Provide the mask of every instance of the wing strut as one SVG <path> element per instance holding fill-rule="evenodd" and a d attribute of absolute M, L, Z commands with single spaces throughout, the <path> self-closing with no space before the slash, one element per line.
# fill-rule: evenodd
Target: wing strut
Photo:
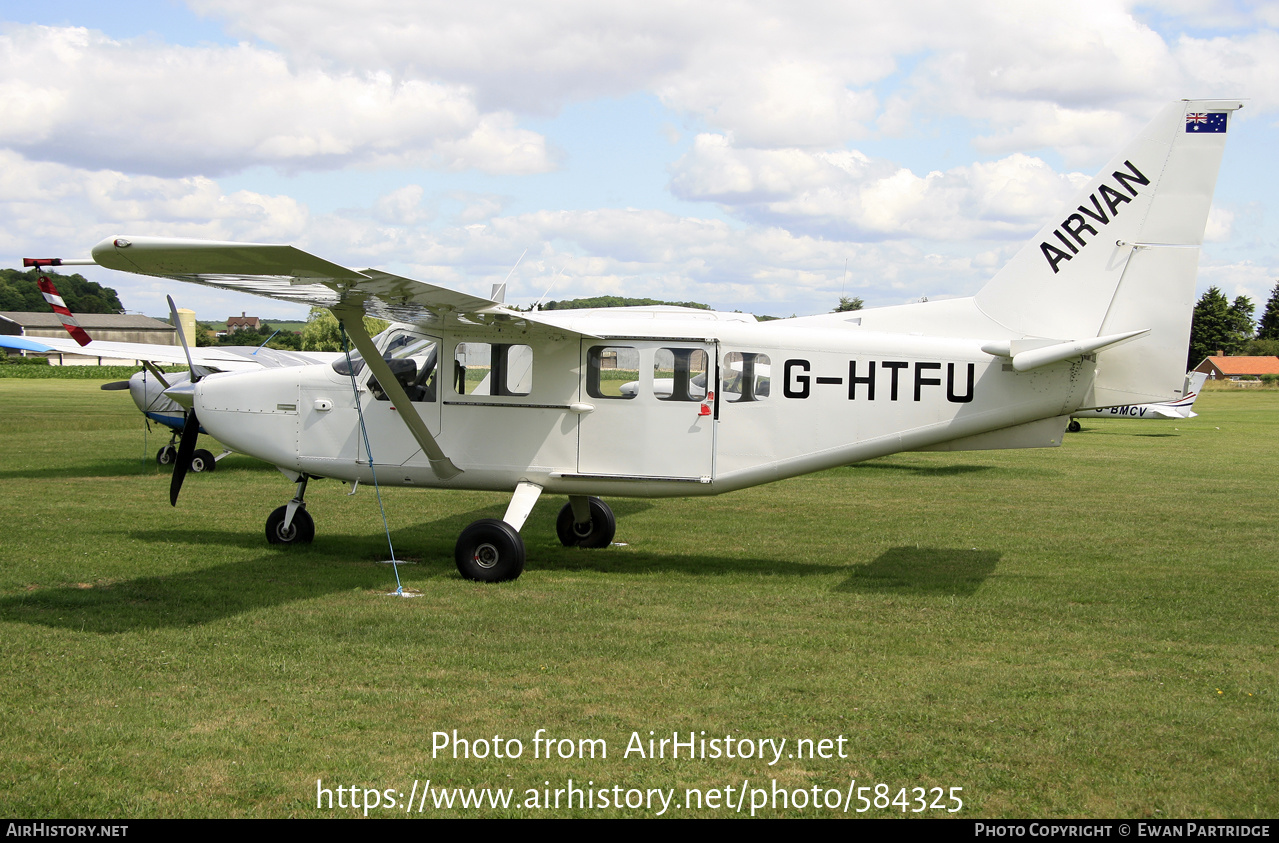
<path fill-rule="evenodd" d="M 374 345 L 363 324 L 364 308 L 347 304 L 331 308 L 383 389 L 387 394 L 404 422 L 427 456 L 433 471 L 442 480 L 448 480 L 463 473 L 444 453 L 431 434 L 402 387 Z"/>

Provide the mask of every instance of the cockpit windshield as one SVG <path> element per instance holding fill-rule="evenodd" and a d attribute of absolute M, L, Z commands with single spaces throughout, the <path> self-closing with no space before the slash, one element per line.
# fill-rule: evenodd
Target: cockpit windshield
<path fill-rule="evenodd" d="M 404 328 L 392 328 L 374 338 L 375 344 L 382 349 L 382 357 L 411 400 L 417 402 L 435 400 L 435 373 L 438 355 L 438 340 Z M 352 351 L 332 364 L 333 371 L 343 376 L 360 375 L 365 367 L 365 361 L 358 352 Z M 390 400 L 375 377 L 370 377 L 368 384 L 370 390 L 377 400 Z"/>

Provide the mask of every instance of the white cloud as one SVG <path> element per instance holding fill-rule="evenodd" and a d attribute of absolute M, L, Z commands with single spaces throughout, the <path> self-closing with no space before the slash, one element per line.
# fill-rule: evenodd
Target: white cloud
<path fill-rule="evenodd" d="M 403 225 L 413 224 L 430 219 L 430 214 L 422 205 L 424 190 L 420 184 L 406 185 L 378 198 L 374 204 L 372 214 L 375 219 L 385 223 Z"/>
<path fill-rule="evenodd" d="M 1204 237 L 1204 242 L 1208 243 L 1230 241 L 1235 215 L 1231 210 L 1215 206 L 1210 209 L 1207 220 Z"/>
<path fill-rule="evenodd" d="M 1124 0 L 1085 0 L 1063 5 L 1015 3 L 997 0 L 959 4 L 912 0 L 891 4 L 808 3 L 798 7 L 769 0 L 710 0 L 694 5 L 667 0 L 636 4 L 606 4 L 576 0 L 526 7 L 490 0 L 459 4 L 437 0 L 368 0 L 359 7 L 359 26 L 351 26 L 349 4 L 332 0 L 272 5 L 246 0 L 199 0 L 194 8 L 225 21 L 234 33 L 275 45 L 297 66 L 325 68 L 328 73 L 384 71 L 399 79 L 418 79 L 465 88 L 484 106 L 516 114 L 552 114 L 566 102 L 650 90 L 670 109 L 693 117 L 717 133 L 732 134 L 740 146 L 817 149 L 843 146 L 877 126 L 896 135 L 912 124 L 944 116 L 986 123 L 984 150 L 996 154 L 1059 146 L 1072 163 L 1098 163 L 1109 152 L 1116 131 L 1123 137 L 1136 130 L 1159 103 L 1175 97 L 1242 93 L 1216 90 L 1224 81 L 1258 92 L 1274 70 L 1273 30 L 1205 40 L 1185 35 L 1172 45 L 1142 17 L 1149 10 L 1172 22 L 1252 28 L 1276 25 L 1275 4 L 1235 4 L 1186 0 L 1176 9 Z"/>
<path fill-rule="evenodd" d="M 1279 107 L 1279 33 L 1269 30 L 1232 38 L 1200 39 L 1184 36 L 1176 44 L 1177 57 L 1197 90 L 1194 96 L 1206 97 L 1221 96 L 1242 96 L 1250 98 L 1247 110 L 1268 113 Z"/>
<path fill-rule="evenodd" d="M 673 167 L 672 190 L 684 199 L 718 202 L 731 213 L 753 221 L 781 225 L 793 230 L 859 239 L 894 237 L 921 237 L 941 240 L 1013 236 L 1031 233 L 1087 179 L 1079 174 L 1058 174 L 1038 158 L 1017 154 L 995 161 L 918 175 L 907 169 L 851 151 L 811 153 L 795 149 L 776 150 L 736 149 L 728 137 L 702 134 L 691 151 Z"/>
<path fill-rule="evenodd" d="M 413 79 L 395 79 L 385 72 L 355 69 L 336 72 L 292 67 L 283 54 L 252 45 L 184 47 L 138 41 L 117 41 L 83 28 L 8 27 L 0 43 L 0 142 L 34 159 L 157 175 L 219 175 L 262 164 L 291 169 L 321 169 L 386 162 L 456 170 L 472 168 L 495 173 L 543 172 L 552 167 L 542 136 L 516 126 L 510 114 L 481 112 L 464 86 Z"/>
<path fill-rule="evenodd" d="M 192 237 L 217 240 L 288 241 L 301 236 L 310 222 L 307 209 L 293 198 L 242 190 L 226 193 L 212 180 L 202 177 L 171 179 L 149 176 L 129 176 L 113 170 L 80 170 L 56 163 L 27 161 L 15 152 L 0 149 L 0 213 L 7 221 L 3 251 L 10 260 L 37 253 L 70 256 L 69 250 L 86 252 L 100 238 L 118 233 Z"/>
<path fill-rule="evenodd" d="M 850 262 L 849 292 L 876 303 L 970 293 L 1031 229 L 1053 216 L 1083 177 L 1064 169 L 1094 170 L 1166 100 L 1180 96 L 1252 95 L 1245 119 L 1275 112 L 1279 75 L 1275 6 L 1186 0 L 1159 9 L 1127 0 L 1082 0 L 1064 7 L 990 0 L 962 4 L 909 0 L 894 4 L 811 3 L 798 7 L 769 0 L 603 4 L 585 0 L 526 6 L 490 1 L 366 0 L 358 9 L 337 0 L 274 4 L 245 0 L 201 0 L 192 6 L 227 23 L 239 46 L 181 45 L 150 39 L 114 39 L 86 29 L 8 26 L 0 39 L 0 211 L 8 215 L 7 252 L 61 253 L 115 231 L 293 242 L 342 263 L 379 266 L 483 293 L 531 246 L 512 288 L 540 290 L 567 263 L 554 297 L 605 291 L 732 303 L 780 301 L 799 311 L 832 306 Z M 694 139 L 669 171 L 676 199 L 717 204 L 724 215 L 669 203 L 681 213 L 581 208 L 570 160 L 556 161 L 545 138 L 565 129 L 551 119 L 565 103 L 636 94 L 669 110 L 652 116 L 655 137 Z M 287 193 L 304 181 L 316 191 L 325 170 L 405 169 L 407 186 L 365 198 L 315 201 L 342 212 L 318 213 Z M 313 174 L 266 189 L 234 190 L 222 176 L 256 166 Z M 1245 214 L 1236 203 L 1210 219 L 1209 239 L 1240 237 Z M 863 152 L 886 137 L 901 138 L 913 158 Z M 1218 21 L 1242 30 L 1189 31 L 1181 22 Z M 659 139 L 656 172 L 676 148 Z M 463 171 L 489 174 L 464 181 L 438 175 Z M 543 179 L 504 178 L 556 169 L 566 169 Z M 1246 267 L 1247 260 L 1231 252 L 1229 267 Z"/>
<path fill-rule="evenodd" d="M 1256 306 L 1255 317 L 1260 318 L 1279 276 L 1279 264 L 1265 265 L 1246 260 L 1236 262 L 1216 261 L 1206 252 L 1200 263 L 1198 285 L 1200 292 L 1211 286 L 1216 286 L 1231 300 L 1238 296 L 1248 296 Z"/>

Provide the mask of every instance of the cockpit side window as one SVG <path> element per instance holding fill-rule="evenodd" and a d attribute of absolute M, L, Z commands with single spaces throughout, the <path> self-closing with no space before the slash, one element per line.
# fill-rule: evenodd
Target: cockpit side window
<path fill-rule="evenodd" d="M 762 401 L 770 395 L 771 369 L 769 356 L 761 353 L 735 351 L 725 355 L 723 373 L 723 393 L 730 403 Z"/>
<path fill-rule="evenodd" d="M 456 345 L 452 379 L 453 389 L 458 395 L 481 395 L 514 397 L 530 395 L 532 388 L 533 366 L 533 352 L 531 346 L 520 344 L 467 342 Z"/>
<path fill-rule="evenodd" d="M 634 399 L 638 393 L 639 383 L 639 359 L 637 350 L 631 347 L 593 346 L 588 349 L 586 386 L 589 397 L 603 399 Z"/>
<path fill-rule="evenodd" d="M 653 377 L 655 395 L 660 401 L 703 401 L 708 395 L 709 357 L 705 350 L 694 348 L 661 348 L 655 354 Z"/>

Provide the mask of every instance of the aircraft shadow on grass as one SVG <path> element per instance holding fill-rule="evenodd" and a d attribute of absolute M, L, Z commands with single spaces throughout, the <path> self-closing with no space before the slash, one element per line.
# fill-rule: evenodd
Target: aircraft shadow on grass
<path fill-rule="evenodd" d="M 369 564 L 388 557 L 366 534 L 326 536 L 323 545 L 288 547 L 252 559 L 173 574 L 145 577 L 94 587 L 70 586 L 38 590 L 0 600 L 0 619 L 99 634 L 199 625 L 246 612 L 354 589 L 393 591 L 395 578 L 385 566 Z M 851 566 L 788 562 L 780 559 L 721 556 L 703 552 L 677 555 L 558 547 L 553 531 L 546 528 L 538 569 L 625 574 L 680 573 L 696 576 L 755 574 L 769 576 L 824 576 L 849 574 L 834 590 L 840 592 L 971 595 L 994 569 L 999 557 L 995 552 L 936 548 L 892 548 L 867 565 Z M 448 540 L 454 526 L 490 514 L 490 507 L 395 531 L 393 540 L 412 580 L 456 578 Z M 132 540 L 203 547 L 258 547 L 259 537 L 235 531 L 191 530 L 132 531 Z M 619 501 L 623 516 L 652 507 L 644 500 Z M 441 536 L 423 541 L 423 531 Z"/>
<path fill-rule="evenodd" d="M 984 465 L 940 465 L 936 466 L 920 465 L 908 465 L 885 462 L 872 462 L 874 461 L 847 466 L 845 468 L 857 471 L 867 471 L 872 472 L 878 470 L 908 472 L 915 475 L 927 477 L 948 477 L 996 470 L 996 467 Z"/>
<path fill-rule="evenodd" d="M 993 572 L 1000 558 L 998 552 L 961 548 L 895 547 L 886 551 L 869 564 L 854 567 L 848 579 L 834 590 L 845 592 L 921 594 L 950 594 L 958 596 L 971 596 Z"/>
<path fill-rule="evenodd" d="M 5 470 L 0 471 L 0 481 L 12 479 L 69 479 L 149 476 L 170 475 L 172 468 L 157 466 L 153 449 L 148 457 L 128 456 L 91 458 L 79 463 L 58 466 L 34 465 L 29 468 Z M 232 461 L 219 466 L 220 471 L 248 471 L 275 474 L 279 473 L 274 466 L 251 458 L 233 455 L 227 458 Z"/>
<path fill-rule="evenodd" d="M 0 471 L 0 480 L 14 480 L 75 479 L 137 476 L 146 473 L 155 473 L 156 467 L 154 460 L 143 461 L 135 456 L 91 459 L 74 465 L 51 466 L 47 465 L 33 466 L 29 468 Z"/>

